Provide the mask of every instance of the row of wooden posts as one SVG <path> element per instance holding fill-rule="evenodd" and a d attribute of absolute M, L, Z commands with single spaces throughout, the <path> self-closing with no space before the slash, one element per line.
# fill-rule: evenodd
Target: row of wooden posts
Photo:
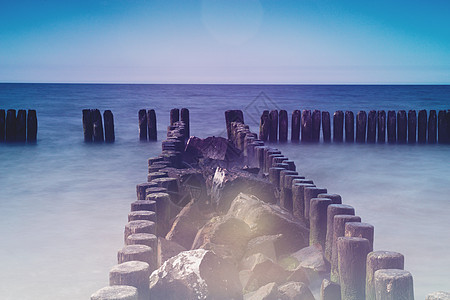
<path fill-rule="evenodd" d="M 8 109 L 6 113 L 4 109 L 0 109 L 0 143 L 5 142 L 29 142 L 34 143 L 37 139 L 37 134 L 38 124 L 37 119 L 36 110 L 28 110 L 28 115 L 26 110 L 18 110 L 16 114 L 16 109 Z"/>
<path fill-rule="evenodd" d="M 82 112 L 83 129 L 84 135 L 84 141 L 89 143 L 94 142 L 98 143 L 101 142 L 107 142 L 111 143 L 115 141 L 114 120 L 113 113 L 109 110 L 105 110 L 103 114 L 104 124 L 103 127 L 102 116 L 98 109 L 83 109 Z"/>
<path fill-rule="evenodd" d="M 387 113 L 383 110 L 378 111 L 372 110 L 368 114 L 364 111 L 359 111 L 356 115 L 356 136 L 355 132 L 355 118 L 352 111 L 336 111 L 333 116 L 333 142 L 343 142 L 345 132 L 345 142 L 370 143 L 385 143 L 387 134 L 387 143 L 428 143 L 433 144 L 437 142 L 444 144 L 450 143 L 450 110 L 440 110 L 437 115 L 436 110 L 429 110 L 428 120 L 426 110 L 420 110 L 417 115 L 415 110 L 409 110 L 408 113 L 404 110 L 395 111 L 391 110 Z M 292 114 L 291 129 L 291 141 L 296 142 L 300 141 L 305 142 L 319 142 L 321 127 L 323 142 L 331 142 L 331 126 L 330 113 L 326 111 L 312 110 L 294 110 Z M 260 119 L 259 138 L 263 141 L 278 142 L 286 142 L 288 138 L 288 114 L 286 110 L 264 110 Z"/>
<path fill-rule="evenodd" d="M 343 204 L 340 195 L 329 193 L 327 189 L 315 186 L 313 180 L 307 179 L 296 170 L 295 163 L 287 158 L 277 149 L 263 145 L 264 141 L 257 139 L 255 134 L 249 130 L 249 126 L 244 124 L 242 111 L 226 111 L 227 128 L 231 140 L 244 154 L 245 162 L 248 166 L 259 168 L 261 173 L 269 179 L 280 191 L 279 205 L 304 222 L 310 229 L 310 245 L 320 245 L 324 251 L 324 256 L 331 266 L 330 280 L 325 279 L 322 283 L 321 290 L 321 300 L 374 300 L 397 299 L 414 300 L 413 279 L 411 273 L 404 270 L 404 256 L 400 253 L 389 251 L 373 251 L 374 227 L 367 223 L 362 223 L 360 217 L 355 215 L 355 210 L 352 206 Z"/>

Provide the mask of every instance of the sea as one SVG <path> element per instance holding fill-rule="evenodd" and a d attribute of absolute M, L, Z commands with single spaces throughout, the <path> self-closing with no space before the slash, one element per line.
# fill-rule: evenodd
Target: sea
<path fill-rule="evenodd" d="M 117 252 L 123 245 L 123 233 L 131 203 L 136 197 L 135 185 L 146 181 L 147 159 L 160 154 L 162 141 L 166 135 L 170 108 L 189 108 L 191 134 L 199 137 L 226 136 L 224 112 L 229 109 L 243 109 L 245 121 L 257 134 L 261 112 L 266 109 L 286 109 L 289 115 L 296 109 L 317 109 L 323 111 L 350 110 L 356 113 L 361 110 L 450 110 L 450 85 L 196 85 L 80 84 L 15 84 L 1 83 L 0 88 L 0 109 L 37 109 L 38 139 L 36 144 L 0 144 L 0 299 L 63 299 L 72 300 L 87 299 L 97 290 L 108 285 L 109 270 L 117 263 Z M 273 144 L 296 163 L 299 172 L 330 192 L 340 194 L 344 203 L 354 206 L 358 216 L 375 227 L 374 249 L 401 252 L 405 257 L 405 269 L 413 274 L 416 299 L 424 299 L 428 293 L 443 290 L 450 292 L 450 145 L 434 144 L 356 144 L 338 143 L 296 144 Z M 82 110 L 88 108 L 113 111 L 116 139 L 114 144 L 88 144 L 83 141 Z M 138 137 L 138 109 L 155 109 L 157 117 L 158 142 L 141 142 Z"/>

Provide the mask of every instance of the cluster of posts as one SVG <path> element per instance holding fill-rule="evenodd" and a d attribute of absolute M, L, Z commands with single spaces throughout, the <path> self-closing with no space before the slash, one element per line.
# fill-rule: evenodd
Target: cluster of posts
<path fill-rule="evenodd" d="M 147 110 L 143 109 L 142 109 L 138 111 L 139 129 L 139 137 L 141 141 L 156 141 L 157 139 L 157 128 L 156 113 L 154 109 Z"/>
<path fill-rule="evenodd" d="M 343 204 L 340 195 L 329 193 L 326 188 L 317 187 L 312 180 L 307 179 L 296 170 L 295 163 L 287 158 L 277 149 L 263 145 L 264 141 L 256 138 L 256 134 L 250 132 L 248 125 L 244 125 L 243 114 L 239 111 L 226 111 L 226 117 L 229 139 L 243 152 L 245 164 L 251 167 L 258 167 L 263 176 L 268 176 L 270 182 L 278 188 L 280 192 L 279 205 L 304 222 L 310 229 L 310 245 L 320 245 L 324 251 L 324 256 L 331 267 L 330 280 L 324 279 L 321 288 L 321 300 L 357 300 L 414 299 L 413 290 L 413 281 L 411 273 L 404 270 L 404 256 L 400 253 L 388 251 L 373 251 L 374 227 L 370 224 L 361 222 L 361 218 L 355 215 L 355 210 L 352 206 Z"/>
<path fill-rule="evenodd" d="M 82 119 L 83 125 L 84 141 L 89 143 L 94 142 L 98 143 L 101 142 L 106 142 L 111 143 L 115 141 L 114 122 L 113 114 L 110 110 L 106 110 L 103 114 L 104 125 L 103 127 L 102 116 L 98 109 L 82 109 Z"/>
<path fill-rule="evenodd" d="M 0 109 L 0 143 L 5 142 L 28 142 L 32 143 L 36 142 L 37 138 L 37 134 L 38 124 L 37 119 L 36 110 L 28 110 L 28 115 L 26 110 L 18 110 L 16 115 L 16 110 L 10 108 L 5 114 L 5 110 Z"/>
<path fill-rule="evenodd" d="M 378 111 L 372 110 L 368 114 L 364 111 L 359 111 L 356 115 L 356 135 L 355 131 L 355 117 L 352 111 L 336 111 L 333 116 L 333 130 L 331 130 L 330 112 L 315 110 L 294 110 L 292 114 L 291 129 L 291 141 L 296 142 L 300 141 L 305 142 L 319 142 L 321 127 L 323 142 L 331 142 L 333 133 L 333 142 L 343 142 L 345 132 L 345 142 L 370 143 L 386 143 L 386 136 L 388 143 L 439 143 L 443 144 L 450 143 L 450 110 L 440 110 L 437 115 L 436 110 L 430 110 L 427 119 L 427 110 L 420 110 L 417 115 L 415 110 L 409 110 L 408 113 L 404 110 L 395 111 L 391 110 L 387 113 L 383 110 Z M 288 142 L 288 115 L 286 110 L 273 111 L 264 110 L 260 119 L 259 139 L 263 141 L 278 142 Z"/>

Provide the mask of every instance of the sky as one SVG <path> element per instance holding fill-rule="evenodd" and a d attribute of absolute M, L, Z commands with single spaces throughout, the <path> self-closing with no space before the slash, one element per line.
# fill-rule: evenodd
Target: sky
<path fill-rule="evenodd" d="M 341 0 L 259 0 L 152 1 L 148 0 L 86 0 L 8 1 L 0 0 L 0 82 L 69 82 L 92 83 L 252 83 L 271 84 L 450 84 L 450 1 L 399 0 L 395 1 Z"/>

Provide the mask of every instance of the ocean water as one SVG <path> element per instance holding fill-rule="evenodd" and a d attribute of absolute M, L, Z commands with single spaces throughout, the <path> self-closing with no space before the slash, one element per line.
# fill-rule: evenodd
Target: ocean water
<path fill-rule="evenodd" d="M 216 85 L 107 85 L 63 84 L 0 84 L 0 109 L 36 109 L 39 123 L 38 142 L 34 145 L 0 144 L 0 235 L 2 239 L 0 250 L 0 299 L 86 299 L 99 288 L 107 286 L 109 269 L 116 263 L 117 250 L 123 246 L 123 231 L 130 203 L 135 200 L 135 184 L 146 181 L 147 158 L 159 154 L 169 120 L 169 109 L 176 107 L 189 107 L 191 120 L 191 134 L 201 137 L 226 135 L 224 113 L 228 109 L 242 109 L 247 124 L 257 133 L 260 113 L 265 109 L 286 109 L 289 115 L 296 109 L 342 110 L 368 110 L 450 109 L 450 86 L 320 86 Z M 289 158 L 295 160 L 300 173 L 314 180 L 317 185 L 342 195 L 344 203 L 353 205 L 362 220 L 375 225 L 375 250 L 390 250 L 405 254 L 405 268 L 413 274 L 416 299 L 423 299 L 427 293 L 439 290 L 450 290 L 450 228 L 450 145 L 328 144 L 275 144 Z M 114 114 L 116 137 L 115 144 L 84 144 L 80 111 L 85 108 L 111 109 Z M 158 124 L 158 142 L 139 142 L 138 137 L 137 113 L 140 108 L 156 109 Z"/>

